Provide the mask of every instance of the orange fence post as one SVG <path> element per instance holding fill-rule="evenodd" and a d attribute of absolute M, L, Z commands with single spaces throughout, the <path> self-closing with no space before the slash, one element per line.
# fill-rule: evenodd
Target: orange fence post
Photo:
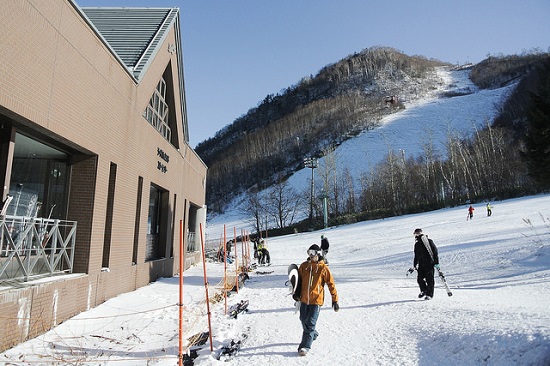
<path fill-rule="evenodd" d="M 244 229 L 241 229 L 241 239 L 242 237 L 241 246 L 242 268 L 242 272 L 243 272 L 247 271 L 248 265 L 248 258 L 246 257 L 245 250 L 246 237 Z"/>
<path fill-rule="evenodd" d="M 233 246 L 235 254 L 235 266 L 236 280 L 235 284 L 237 294 L 239 291 L 239 282 L 238 259 L 237 243 L 236 232 L 236 227 L 234 227 L 234 237 Z"/>
<path fill-rule="evenodd" d="M 223 243 L 224 255 L 224 299 L 225 307 L 224 305 L 225 310 L 224 311 L 227 316 L 227 251 L 226 244 L 227 240 L 226 231 L 226 226 L 224 223 L 224 231 L 223 235 L 224 239 Z"/>
<path fill-rule="evenodd" d="M 204 279 L 206 294 L 206 298 L 207 312 L 209 332 L 210 350 L 212 353 L 213 349 L 212 338 L 211 315 L 209 303 L 209 296 L 208 283 L 206 269 L 205 245 L 204 240 L 202 224 L 201 222 L 200 227 L 201 244 L 202 250 L 202 257 L 203 265 Z"/>
<path fill-rule="evenodd" d="M 179 239 L 180 243 L 179 247 L 180 251 L 179 256 L 179 304 L 178 302 L 179 310 L 179 328 L 178 361 L 178 365 L 181 366 L 183 365 L 183 305 L 183 274 L 184 270 L 183 251 L 184 246 L 183 231 L 184 233 L 183 224 L 183 220 L 180 220 L 180 232 Z"/>

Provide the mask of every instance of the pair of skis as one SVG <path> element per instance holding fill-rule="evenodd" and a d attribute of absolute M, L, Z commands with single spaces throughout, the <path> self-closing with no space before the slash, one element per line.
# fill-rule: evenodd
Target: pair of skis
<path fill-rule="evenodd" d="M 443 283 L 448 296 L 452 296 L 452 291 L 451 291 L 443 272 L 438 268 L 436 268 L 437 271 L 440 278 Z M 414 272 L 415 268 L 411 268 L 407 271 L 406 275 L 412 274 Z"/>
<path fill-rule="evenodd" d="M 421 235 L 421 239 L 429 254 L 432 260 L 432 263 L 435 263 L 434 259 L 434 255 L 430 246 L 429 240 L 426 235 Z M 445 277 L 442 271 L 438 268 L 440 266 L 436 267 L 436 268 L 441 279 L 445 287 L 448 296 L 452 296 L 452 293 L 448 285 Z"/>
<path fill-rule="evenodd" d="M 442 281 L 446 290 L 447 294 L 449 297 L 452 296 L 452 292 L 451 291 L 444 275 L 442 271 L 438 268 L 436 268 L 438 272 L 438 274 Z"/>

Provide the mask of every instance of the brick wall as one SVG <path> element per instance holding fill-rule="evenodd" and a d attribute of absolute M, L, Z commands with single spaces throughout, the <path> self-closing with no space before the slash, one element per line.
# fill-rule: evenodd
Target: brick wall
<path fill-rule="evenodd" d="M 35 285 L 26 284 L 22 289 L 0 290 L 0 351 L 40 334 L 63 321 L 110 298 L 148 284 L 161 276 L 171 276 L 178 272 L 179 262 L 171 257 L 145 263 L 145 250 L 149 187 L 153 183 L 178 198 L 177 207 L 171 207 L 170 223 L 185 219 L 183 204 L 188 201 L 198 208 L 204 205 L 206 168 L 194 151 L 185 142 L 177 149 L 164 139 L 141 115 L 158 81 L 167 67 L 171 67 L 173 75 L 177 76 L 177 55 L 168 52 L 168 44 L 177 42 L 173 30 L 169 33 L 142 80 L 136 82 L 91 29 L 69 0 L 18 0 L 0 2 L 0 12 L 2 16 L 0 58 L 0 121 L 7 120 L 15 129 L 63 148 L 70 153 L 72 170 L 67 219 L 77 221 L 74 272 L 81 273 Z M 110 163 L 118 165 L 112 208 L 112 223 L 109 271 L 102 271 L 102 263 L 108 202 Z M 137 263 L 132 263 L 137 201 L 138 177 L 143 177 L 140 214 Z M 170 157 L 166 173 L 157 169 L 159 147 Z M 172 242 L 175 259 L 179 254 L 179 235 L 175 234 Z M 183 125 L 181 111 L 176 107 L 178 126 Z M 177 131 L 178 141 L 184 141 L 182 130 Z M 175 92 L 175 100 L 179 103 L 179 92 Z"/>

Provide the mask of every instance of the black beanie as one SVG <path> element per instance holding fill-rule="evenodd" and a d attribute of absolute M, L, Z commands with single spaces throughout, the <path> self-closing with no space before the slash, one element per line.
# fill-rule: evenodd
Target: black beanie
<path fill-rule="evenodd" d="M 319 251 L 321 250 L 319 246 L 316 244 L 314 244 L 310 246 L 308 250 L 314 250 Z"/>

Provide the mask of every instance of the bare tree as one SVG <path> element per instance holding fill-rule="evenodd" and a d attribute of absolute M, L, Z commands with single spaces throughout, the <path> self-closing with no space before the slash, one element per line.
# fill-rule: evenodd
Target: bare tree
<path fill-rule="evenodd" d="M 254 225 L 258 234 L 260 234 L 262 230 L 261 223 L 261 219 L 266 216 L 266 208 L 261 195 L 257 189 L 253 189 L 246 195 L 244 207 L 244 212 L 249 215 L 253 217 L 254 221 Z"/>
<path fill-rule="evenodd" d="M 278 228 L 283 228 L 292 224 L 296 214 L 302 206 L 303 199 L 288 183 L 285 179 L 284 181 L 280 175 L 277 183 L 271 187 L 266 198 L 266 210 L 275 221 Z"/>

